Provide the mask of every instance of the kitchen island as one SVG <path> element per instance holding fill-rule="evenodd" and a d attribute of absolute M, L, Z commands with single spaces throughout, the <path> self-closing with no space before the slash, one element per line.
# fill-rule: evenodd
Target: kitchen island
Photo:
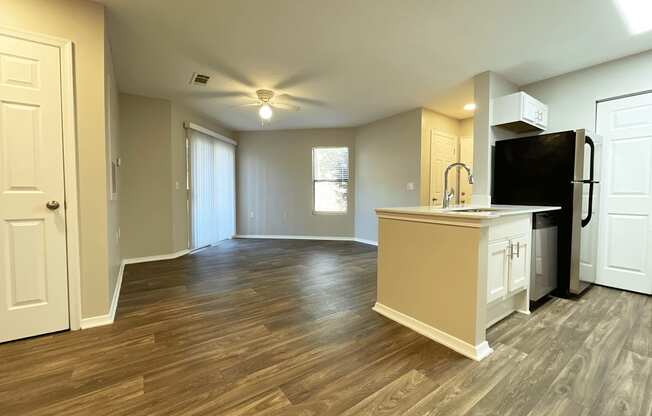
<path fill-rule="evenodd" d="M 470 206 L 443 209 L 430 207 L 376 208 L 379 224 L 377 291 L 377 301 L 374 307 L 375 311 L 474 360 L 481 360 L 493 351 L 486 340 L 486 328 L 514 312 L 529 314 L 529 288 L 531 255 L 532 213 L 558 210 L 560 207 L 510 206 L 495 205 L 490 207 Z"/>

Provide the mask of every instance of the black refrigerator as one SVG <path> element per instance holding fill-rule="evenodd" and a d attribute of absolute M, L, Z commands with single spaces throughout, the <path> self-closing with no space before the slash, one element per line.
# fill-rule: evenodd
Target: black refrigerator
<path fill-rule="evenodd" d="M 496 141 L 494 152 L 492 204 L 562 206 L 558 216 L 558 281 L 555 295 L 565 297 L 579 294 L 595 281 L 595 271 L 597 228 L 599 182 L 597 176 L 599 169 L 599 138 L 583 129 Z"/>

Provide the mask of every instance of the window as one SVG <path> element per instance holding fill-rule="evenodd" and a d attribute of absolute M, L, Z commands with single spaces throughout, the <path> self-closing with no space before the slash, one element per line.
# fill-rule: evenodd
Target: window
<path fill-rule="evenodd" d="M 349 159 L 348 148 L 344 147 L 319 147 L 313 149 L 313 211 L 316 213 L 335 214 L 347 212 L 349 172 Z"/>

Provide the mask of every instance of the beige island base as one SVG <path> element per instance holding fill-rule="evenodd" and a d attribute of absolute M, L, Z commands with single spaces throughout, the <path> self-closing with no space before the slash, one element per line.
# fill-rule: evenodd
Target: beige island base
<path fill-rule="evenodd" d="M 558 207 L 507 206 L 468 207 L 441 209 L 429 207 L 385 208 L 376 209 L 379 222 L 377 301 L 373 310 L 474 360 L 481 360 L 493 351 L 486 340 L 486 328 L 514 312 L 529 313 L 529 288 L 531 255 L 532 213 L 558 210 Z"/>

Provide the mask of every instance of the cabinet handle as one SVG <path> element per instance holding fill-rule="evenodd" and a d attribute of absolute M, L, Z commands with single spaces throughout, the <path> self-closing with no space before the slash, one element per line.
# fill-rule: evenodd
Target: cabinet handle
<path fill-rule="evenodd" d="M 507 249 L 508 251 L 508 256 L 511 258 L 509 259 L 513 259 L 514 253 L 513 244 L 510 242 Z"/>
<path fill-rule="evenodd" d="M 520 258 L 520 242 L 517 242 L 517 250 L 516 254 L 517 258 Z"/>

